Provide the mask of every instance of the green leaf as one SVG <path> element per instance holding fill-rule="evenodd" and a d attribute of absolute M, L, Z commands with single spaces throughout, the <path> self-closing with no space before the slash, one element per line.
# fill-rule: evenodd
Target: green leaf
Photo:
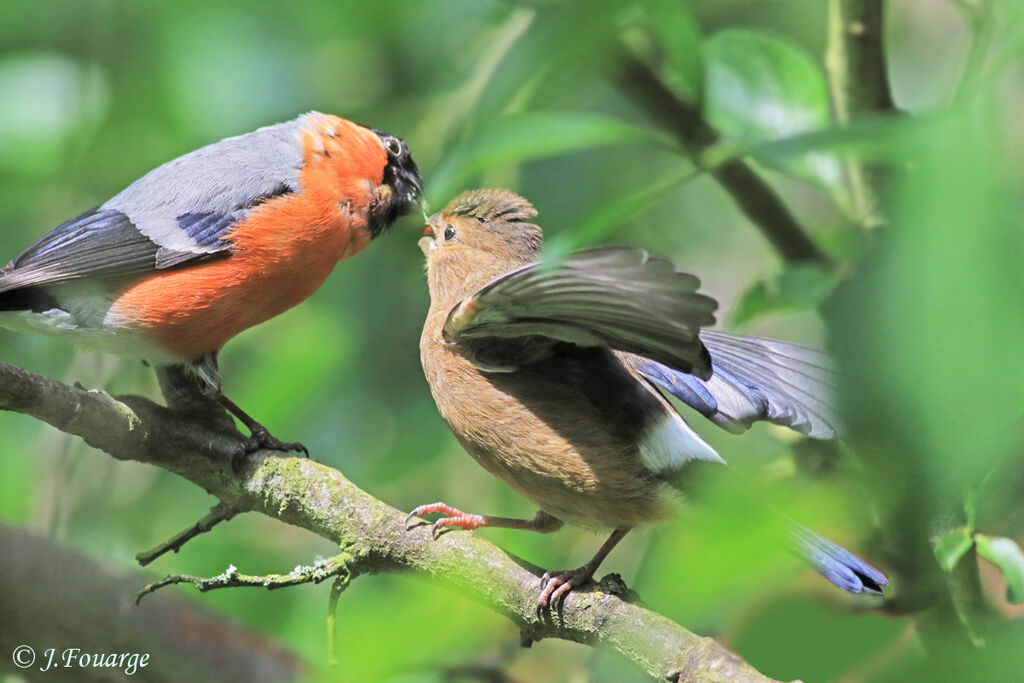
<path fill-rule="evenodd" d="M 482 126 L 478 134 L 447 157 L 431 175 L 429 187 L 431 201 L 445 201 L 472 179 L 484 171 L 501 166 L 607 146 L 631 144 L 661 147 L 672 149 L 678 147 L 672 138 L 654 129 L 631 124 L 612 117 L 581 113 L 525 113 L 498 118 L 489 125 Z"/>
<path fill-rule="evenodd" d="M 909 159 L 914 160 L 921 156 L 922 145 L 927 144 L 933 130 L 942 119 L 939 115 L 923 114 L 915 117 L 878 117 L 857 119 L 842 127 L 837 126 L 798 134 L 769 142 L 757 143 L 744 150 L 766 165 L 776 167 L 813 153 L 827 150 L 834 153 L 851 152 L 860 160 L 905 164 Z"/>
<path fill-rule="evenodd" d="M 702 171 L 683 168 L 678 171 L 670 174 L 637 190 L 622 194 L 614 195 L 591 210 L 567 232 L 561 234 L 549 241 L 545 249 L 546 259 L 557 259 L 580 247 L 594 244 L 612 230 L 639 213 L 647 209 L 672 191 L 702 174 Z"/>
<path fill-rule="evenodd" d="M 1020 349 L 1024 347 L 1024 271 L 1020 268 L 1024 242 L 1020 226 L 1020 196 L 1008 190 L 1017 159 L 1004 137 L 997 97 L 980 97 L 936 120 L 914 155 L 919 159 L 912 172 L 898 175 L 891 185 L 890 223 L 897 228 L 877 235 L 874 247 L 842 292 L 828 302 L 835 332 L 831 337 L 842 364 L 858 373 L 844 391 L 852 433 L 893 444 L 868 457 L 881 458 L 877 465 L 888 464 L 895 448 L 901 460 L 891 466 L 906 477 L 904 485 L 917 486 L 926 472 L 932 497 L 918 514 L 922 520 L 960 502 L 965 487 L 975 487 L 992 471 L 1004 467 L 1020 432 L 1021 407 L 1024 403 L 1024 365 L 1020 361 Z M 1008 487 L 1010 482 L 994 482 L 996 487 Z M 976 400 L 983 395 L 999 400 Z M 966 371 L 950 371 L 959 364 Z"/>
<path fill-rule="evenodd" d="M 671 84 L 696 101 L 700 99 L 703 88 L 703 67 L 700 49 L 702 39 L 699 25 L 685 6 L 674 0 L 652 0 L 645 8 L 648 14 L 650 31 L 659 38 L 659 48 L 664 51 L 668 68 L 667 76 Z"/>
<path fill-rule="evenodd" d="M 1006 537 L 991 537 L 976 533 L 975 538 L 979 555 L 991 562 L 1000 568 L 1007 583 L 1007 601 L 1014 604 L 1024 603 L 1024 552 L 1014 540 Z"/>
<path fill-rule="evenodd" d="M 703 52 L 705 68 L 704 87 L 705 115 L 712 124 L 725 135 L 727 143 L 750 146 L 827 128 L 830 124 L 830 104 L 827 85 L 823 73 L 813 58 L 801 49 L 785 40 L 750 31 L 725 30 L 704 41 Z M 768 160 L 775 168 L 812 182 L 843 198 L 845 193 L 840 161 L 833 153 L 813 152 L 782 161 Z"/>
<path fill-rule="evenodd" d="M 940 566 L 947 573 L 952 572 L 956 565 L 963 556 L 972 546 L 974 542 L 965 528 L 961 527 L 949 531 L 939 539 L 934 548 L 934 552 Z"/>
<path fill-rule="evenodd" d="M 732 312 L 730 319 L 731 324 L 735 326 L 741 325 L 763 315 L 778 312 L 796 312 L 816 309 L 831 293 L 838 282 L 838 274 L 828 267 L 816 264 L 798 264 L 786 268 L 772 278 L 755 282 L 741 295 Z"/>

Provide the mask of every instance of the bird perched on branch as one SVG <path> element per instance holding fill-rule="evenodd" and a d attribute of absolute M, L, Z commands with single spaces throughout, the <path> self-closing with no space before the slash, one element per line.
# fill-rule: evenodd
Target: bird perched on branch
<path fill-rule="evenodd" d="M 419 201 L 422 189 L 418 171 L 403 140 L 334 116 L 311 112 L 294 120 L 219 141 L 172 160 L 141 177 L 107 202 L 54 228 L 0 270 L 0 326 L 55 335 L 105 351 L 166 366 L 183 365 L 197 378 L 202 390 L 235 415 L 252 431 L 240 454 L 262 447 L 305 451 L 301 444 L 282 443 L 221 393 L 216 353 L 232 337 L 295 306 L 319 288 L 339 261 L 358 253 Z"/>
<path fill-rule="evenodd" d="M 704 330 L 714 322 L 715 300 L 696 292 L 700 280 L 637 248 L 601 248 L 582 251 L 554 263 L 538 263 L 542 230 L 530 221 L 537 213 L 528 201 L 506 190 L 477 190 L 462 194 L 429 219 L 420 245 L 426 256 L 431 304 L 420 342 L 422 365 L 439 411 L 464 448 L 484 467 L 541 508 L 533 519 L 514 519 L 465 513 L 444 503 L 420 506 L 409 517 L 441 514 L 432 529 L 496 526 L 551 533 L 567 523 L 612 533 L 591 561 L 576 570 L 545 573 L 538 605 L 557 604 L 571 589 L 589 581 L 602 560 L 632 527 L 665 517 L 672 490 L 684 488 L 686 473 L 698 463 L 723 463 L 718 454 L 689 427 L 658 389 L 668 391 L 722 427 L 738 433 L 759 419 L 785 425 L 816 438 L 833 437 L 836 421 L 829 406 L 830 365 L 824 353 L 786 343 Z M 795 523 L 784 520 L 794 546 L 829 580 L 846 591 L 879 593 L 887 581 L 883 574 L 847 551 Z"/>

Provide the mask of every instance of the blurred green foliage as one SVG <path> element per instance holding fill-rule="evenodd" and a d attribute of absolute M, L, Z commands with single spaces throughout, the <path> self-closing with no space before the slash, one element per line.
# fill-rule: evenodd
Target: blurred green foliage
<path fill-rule="evenodd" d="M 532 199 L 555 250 L 599 243 L 637 243 L 700 275 L 738 330 L 834 348 L 848 373 L 842 397 L 855 437 L 835 466 L 816 473 L 797 467 L 783 431 L 762 426 L 739 438 L 692 421 L 760 496 L 892 571 L 894 595 L 909 599 L 901 617 L 871 613 L 760 541 L 759 521 L 740 510 L 683 510 L 677 521 L 629 537 L 603 568 L 621 572 L 650 606 L 696 631 L 716 636 L 770 676 L 806 680 L 1019 680 L 1024 662 L 1018 602 L 1022 596 L 1022 435 L 1024 320 L 1024 152 L 1021 8 L 1011 0 L 910 0 L 889 5 L 887 47 L 896 100 L 905 115 L 834 127 L 823 65 L 827 5 L 819 0 L 592 3 L 431 0 L 383 3 L 156 0 L 10 0 L 0 5 L 0 261 L 5 261 L 52 225 L 101 202 L 146 171 L 200 145 L 318 108 L 406 138 L 424 174 L 432 211 L 461 190 L 480 185 L 506 185 Z M 419 367 L 417 343 L 427 301 L 414 216 L 337 271 L 310 301 L 228 344 L 220 362 L 228 394 L 285 439 L 302 439 L 316 458 L 343 471 L 365 490 L 404 510 L 438 498 L 469 511 L 528 517 L 530 506 L 475 465 L 460 449 L 437 416 Z M 505 619 L 428 583 L 380 575 L 357 580 L 339 602 L 337 670 L 324 667 L 326 585 L 268 593 L 220 591 L 196 599 L 282 641 L 312 662 L 324 679 L 409 681 L 473 680 L 457 673 L 472 663 L 524 681 L 643 680 L 629 665 L 584 647 L 545 641 L 524 652 Z M 110 459 L 23 416 L 0 415 L 0 517 L 53 535 L 109 562 L 130 564 L 134 554 L 194 522 L 214 501 L 172 474 Z M 837 267 L 785 267 L 722 189 L 601 75 L 609 44 L 619 36 L 644 47 L 674 91 L 698 103 L 723 136 L 702 164 L 743 153 L 771 182 Z M 248 574 L 278 572 L 334 551 L 327 541 L 267 519 L 251 516 L 234 520 L 159 561 L 153 573 L 217 574 L 233 563 Z M 114 392 L 156 393 L 151 371 L 136 364 L 73 351 L 58 341 L 0 331 L 0 358 L 27 368 Z M 556 538 L 499 530 L 481 532 L 509 551 L 551 568 L 575 566 L 594 551 L 599 538 L 570 528 Z M 890 182 L 878 198 L 889 224 L 867 235 L 850 216 L 842 160 L 885 164 Z M 947 584 L 979 556 L 987 609 L 961 604 Z M 915 645 L 915 620 L 946 600 L 955 616 L 921 632 L 930 660 Z M 984 653 L 964 644 L 963 630 L 987 643 Z"/>

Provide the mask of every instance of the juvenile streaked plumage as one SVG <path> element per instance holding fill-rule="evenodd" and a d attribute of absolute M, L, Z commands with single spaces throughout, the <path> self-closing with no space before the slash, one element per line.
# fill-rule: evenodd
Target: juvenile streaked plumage
<path fill-rule="evenodd" d="M 418 204 L 422 182 L 403 140 L 334 116 L 311 112 L 291 121 L 222 140 L 161 165 L 100 206 L 56 227 L 0 270 L 0 326 L 52 334 L 101 350 L 165 365 L 185 365 L 200 379 L 203 389 L 239 417 L 254 434 L 242 449 L 301 447 L 280 442 L 221 394 L 215 354 L 231 337 L 300 303 L 322 284 L 338 262 L 361 251 L 397 218 Z"/>
<path fill-rule="evenodd" d="M 550 532 L 566 523 L 613 532 L 592 560 L 576 570 L 544 574 L 539 602 L 544 607 L 591 578 L 598 565 L 631 527 L 661 519 L 692 462 L 723 462 L 670 405 L 657 388 L 669 391 L 726 430 L 741 431 L 758 419 L 790 426 L 814 437 L 833 437 L 837 422 L 830 408 L 831 369 L 824 353 L 780 342 L 709 331 L 716 301 L 696 291 L 700 280 L 639 249 L 618 247 L 587 250 L 553 263 L 538 263 L 542 241 L 541 229 L 530 221 L 537 213 L 525 199 L 505 190 L 477 190 L 462 194 L 429 220 L 420 246 L 426 255 L 431 304 L 420 341 L 421 361 L 439 411 L 463 447 L 482 465 L 540 508 L 536 518 L 525 520 L 467 514 L 442 503 L 420 506 L 409 517 L 441 513 L 433 528 L 499 526 Z M 850 592 L 879 592 L 887 579 L 876 569 L 803 527 L 791 525 L 795 546 L 828 580 Z"/>

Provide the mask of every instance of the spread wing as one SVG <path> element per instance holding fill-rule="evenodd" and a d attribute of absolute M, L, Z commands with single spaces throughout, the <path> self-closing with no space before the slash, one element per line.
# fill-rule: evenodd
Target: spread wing
<path fill-rule="evenodd" d="M 701 328 L 714 323 L 715 300 L 696 292 L 700 282 L 695 276 L 677 271 L 669 260 L 651 257 L 640 248 L 610 247 L 580 251 L 559 262 L 532 264 L 503 275 L 457 305 L 448 315 L 443 333 L 446 341 L 473 347 L 476 340 L 512 340 L 535 339 L 570 343 L 583 347 L 601 346 L 638 354 L 703 378 L 710 375 L 710 359 L 698 334 Z"/>
<path fill-rule="evenodd" d="M 631 363 L 644 376 L 728 431 L 736 433 L 744 431 L 756 421 L 763 420 L 787 426 L 814 438 L 831 438 L 841 431 L 841 424 L 836 414 L 834 401 L 836 374 L 830 356 L 822 351 L 773 340 L 735 335 L 712 331 L 702 331 L 700 336 L 711 355 L 712 376 L 708 379 L 702 379 L 651 360 L 634 358 Z"/>
<path fill-rule="evenodd" d="M 229 229 L 246 217 L 253 207 L 272 197 L 298 191 L 302 157 L 301 118 L 212 144 L 173 160 L 148 173 L 106 203 L 56 227 L 0 270 L 0 292 L 87 278 L 115 276 L 164 269 L 225 254 L 230 250 Z"/>

